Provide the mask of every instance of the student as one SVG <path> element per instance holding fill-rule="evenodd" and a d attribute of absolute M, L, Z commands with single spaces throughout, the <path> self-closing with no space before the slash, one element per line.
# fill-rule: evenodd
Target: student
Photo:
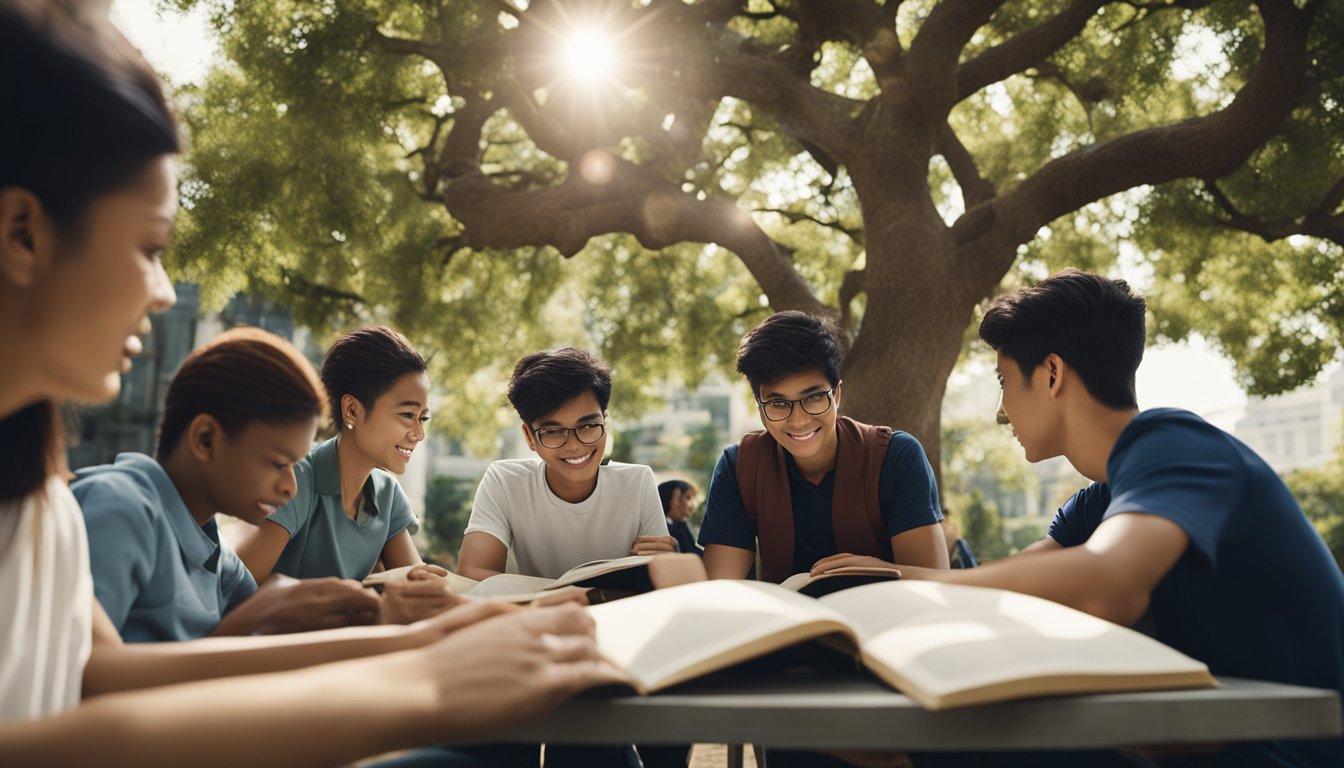
<path fill-rule="evenodd" d="M 1158 640 L 1207 664 L 1215 674 L 1344 691 L 1344 578 L 1318 534 L 1275 472 L 1242 442 L 1187 411 L 1167 408 L 1138 411 L 1134 377 L 1145 347 L 1145 302 L 1123 282 L 1069 269 L 1037 285 L 999 297 L 985 314 L 979 334 L 996 351 L 1003 409 L 1030 462 L 1061 455 L 1094 483 L 1063 504 L 1050 527 L 1048 540 L 1021 554 L 959 572 L 902 567 L 903 576 L 994 587 L 1037 595 L 1128 626 L 1150 612 Z M 1205 758 L 1182 756 L 1182 764 L 1257 765 L 1344 765 L 1344 739 L 1236 744 Z"/>
<path fill-rule="evenodd" d="M 173 158 L 178 139 L 157 78 L 105 19 L 106 6 L 66 4 L 0 0 L 0 103 L 23 106 L 0 119 L 0 355 L 8 367 L 0 382 L 0 576 L 0 765 L 259 766 L 338 764 L 391 749 L 462 738 L 536 716 L 575 691 L 620 679 L 597 655 L 590 621 L 574 607 L 506 612 L 485 604 L 462 607 L 416 627 L 374 627 L 331 630 L 344 641 L 319 643 L 310 634 L 279 638 L 214 638 L 186 643 L 123 646 L 93 595 L 83 518 L 65 482 L 58 404 L 111 400 L 140 345 L 147 313 L 166 309 L 176 298 L 158 256 L 169 243 L 176 210 Z M 261 674 L 340 658 L 355 660 L 276 674 Z M 274 652 L 240 651 L 259 641 L 274 644 Z M 353 658 L 398 648 L 405 652 Z"/>
<path fill-rule="evenodd" d="M 392 474 L 403 474 L 415 448 L 425 437 L 425 423 L 429 421 L 427 367 L 423 358 L 401 334 L 384 327 L 366 327 L 349 332 L 336 341 L 328 351 L 320 375 L 328 394 L 339 434 L 313 448 L 296 466 L 297 489 L 294 497 L 258 525 L 238 525 L 229 536 L 241 559 L 259 583 L 274 571 L 299 578 L 335 577 L 360 580 L 367 576 L 379 562 L 387 569 L 423 563 L 407 528 L 414 522 L 408 499 Z M 440 574 L 447 572 L 434 566 L 425 566 Z"/>
<path fill-rule="evenodd" d="M 697 500 L 697 490 L 694 485 L 684 480 L 674 479 L 659 484 L 658 491 L 669 533 L 677 542 L 680 552 L 691 553 L 703 557 L 704 551 L 696 543 L 688 522 L 693 513 Z"/>
<path fill-rule="evenodd" d="M 676 540 L 667 535 L 651 469 L 645 466 L 602 462 L 607 440 L 606 420 L 611 388 L 610 368 L 581 349 L 563 348 L 529 354 L 516 362 L 507 395 L 519 416 L 524 440 L 538 458 L 495 461 L 488 467 L 478 487 L 460 553 L 458 574 L 478 580 L 504 572 L 509 551 L 513 551 L 519 573 L 556 579 L 572 567 L 592 560 L 677 551 Z"/>
<path fill-rule="evenodd" d="M 80 470 L 71 488 L 85 515 L 96 596 L 123 639 L 135 642 L 186 640 L 213 634 L 234 635 L 301 631 L 379 621 L 379 598 L 353 581 L 272 579 L 258 594 L 255 581 L 229 546 L 218 541 L 217 511 L 256 525 L 295 494 L 294 464 L 305 454 L 326 411 L 326 394 L 310 364 L 285 341 L 258 329 L 236 327 L 187 356 L 168 387 L 155 458 L 137 453 L 120 453 L 113 464 Z"/>
<path fill-rule="evenodd" d="M 840 366 L 844 352 L 838 329 L 828 320 L 795 310 L 775 313 L 745 335 L 738 351 L 737 368 L 749 381 L 765 431 L 747 434 L 740 444 L 726 448 L 713 473 L 699 541 L 705 548 L 705 565 L 711 578 L 745 578 L 754 564 L 759 540 L 762 580 L 776 582 L 826 563 L 877 565 L 905 562 L 946 569 L 948 552 L 938 523 L 941 517 L 935 478 L 921 444 L 907 433 L 866 425 L 838 415 L 841 402 Z"/>

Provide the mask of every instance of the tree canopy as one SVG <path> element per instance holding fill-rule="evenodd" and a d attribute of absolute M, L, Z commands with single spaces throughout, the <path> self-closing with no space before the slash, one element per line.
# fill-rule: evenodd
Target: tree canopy
<path fill-rule="evenodd" d="M 179 93 L 191 143 L 175 269 L 205 286 L 207 302 L 247 288 L 294 306 L 300 320 L 321 329 L 372 317 L 394 324 L 431 349 L 456 432 L 481 439 L 503 400 L 499 382 L 517 355 L 562 342 L 592 346 L 617 367 L 616 410 L 639 403 L 644 383 L 673 374 L 693 383 L 712 368 L 729 368 L 739 335 L 774 308 L 833 312 L 854 339 L 844 368 L 844 409 L 859 419 L 908 429 L 938 457 L 939 404 L 981 302 L 999 291 L 1066 266 L 1113 271 L 1119 258 L 1152 275 L 1153 338 L 1178 340 L 1198 330 L 1230 356 L 1251 393 L 1270 393 L 1308 382 L 1336 354 L 1344 327 L 1344 3 L 1340 0 L 905 0 L 278 0 L 269 3 L 175 0 L 172 6 L 208 6 L 224 57 L 202 83 Z"/>

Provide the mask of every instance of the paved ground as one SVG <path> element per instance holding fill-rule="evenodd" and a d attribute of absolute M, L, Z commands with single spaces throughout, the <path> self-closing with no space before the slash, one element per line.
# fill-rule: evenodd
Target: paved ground
<path fill-rule="evenodd" d="M 722 745 L 699 744 L 694 747 L 690 764 L 690 768 L 725 768 L 727 764 L 726 747 Z M 755 768 L 756 763 L 750 750 L 746 750 L 744 765 L 748 768 Z"/>

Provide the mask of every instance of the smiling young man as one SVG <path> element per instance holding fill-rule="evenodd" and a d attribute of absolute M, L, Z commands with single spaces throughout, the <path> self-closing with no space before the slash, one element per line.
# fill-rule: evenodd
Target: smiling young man
<path fill-rule="evenodd" d="M 711 578 L 746 578 L 754 563 L 759 542 L 762 580 L 778 582 L 792 574 L 819 567 L 912 563 L 933 568 L 947 568 L 947 550 L 939 524 L 941 514 L 935 479 L 921 444 L 907 433 L 862 424 L 837 414 L 841 401 L 840 367 L 844 349 L 837 329 L 828 321 L 800 311 L 776 313 L 746 334 L 739 348 L 736 367 L 749 381 L 765 431 L 748 433 L 739 444 L 726 448 L 713 473 L 699 541 L 705 548 L 705 564 Z"/>
<path fill-rule="evenodd" d="M 530 354 L 517 362 L 509 384 L 508 397 L 520 417 L 524 439 L 537 458 L 498 460 L 488 467 L 478 487 L 459 558 L 458 574 L 480 580 L 504 571 L 510 549 L 522 574 L 555 579 L 574 566 L 593 560 L 677 551 L 676 540 L 668 536 L 652 472 L 647 466 L 601 462 L 607 441 L 607 410 L 611 389 L 610 367 L 581 349 L 563 348 Z"/>
<path fill-rule="evenodd" d="M 1121 624 L 1133 624 L 1149 612 L 1159 640 L 1208 664 L 1213 674 L 1275 681 L 1344 692 L 1344 578 L 1325 545 L 1277 474 L 1245 444 L 1187 411 L 1167 408 L 1138 411 L 1134 378 L 1145 344 L 1145 302 L 1125 282 L 1069 269 L 1033 287 L 1002 296 L 986 311 L 979 335 L 998 353 L 1002 408 L 1031 462 L 1062 455 L 1094 483 L 1063 504 L 1049 528 L 1049 538 L 1028 552 L 962 572 L 903 568 L 905 578 L 924 578 L 1007 589 L 1047 598 Z M 1210 756 L 1182 756 L 1181 765 L 1344 765 L 1344 739 L 1238 744 Z"/>

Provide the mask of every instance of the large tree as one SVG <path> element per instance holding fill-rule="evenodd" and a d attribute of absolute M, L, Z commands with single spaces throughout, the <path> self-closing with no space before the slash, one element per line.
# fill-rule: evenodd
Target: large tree
<path fill-rule="evenodd" d="M 590 340 L 618 365 L 620 387 L 676 369 L 691 378 L 730 362 L 737 335 L 771 308 L 833 313 L 853 337 L 844 368 L 846 411 L 859 419 L 905 427 L 938 457 L 940 403 L 979 304 L 1004 287 L 1067 265 L 1108 270 L 1122 252 L 1153 273 L 1158 337 L 1177 338 L 1199 330 L 1232 355 L 1253 392 L 1274 391 L 1309 380 L 1335 353 L 1344 324 L 1344 107 L 1344 12 L 1339 1 L 1127 0 L 700 0 L 278 0 L 266 3 L 178 0 L 178 6 L 209 5 L 226 61 L 182 97 L 192 142 L 178 267 L 217 296 L 243 287 L 280 297 L 316 325 L 378 315 L 433 343 L 461 425 L 479 424 L 501 399 L 469 395 L 496 386 L 500 368 L 523 350 L 559 341 Z M 609 41 L 613 63 L 608 75 L 566 70 L 566 59 L 600 54 Z"/>

